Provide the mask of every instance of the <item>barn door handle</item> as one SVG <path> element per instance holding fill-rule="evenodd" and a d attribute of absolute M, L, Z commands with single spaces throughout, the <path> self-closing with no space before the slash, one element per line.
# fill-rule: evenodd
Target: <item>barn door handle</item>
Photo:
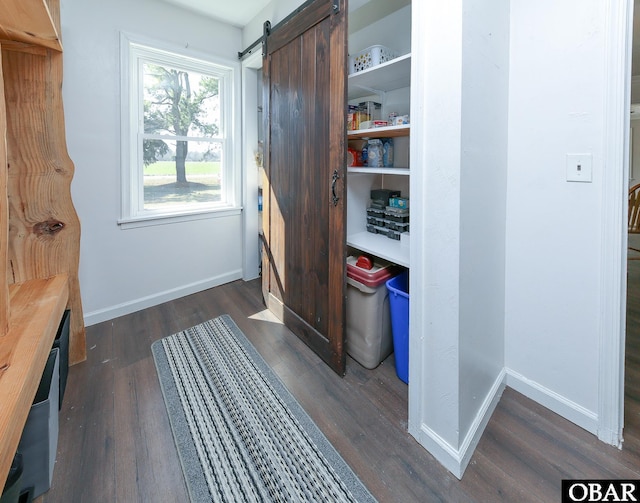
<path fill-rule="evenodd" d="M 332 201 L 334 206 L 338 206 L 337 205 L 340 198 L 336 195 L 336 193 L 335 189 L 337 180 L 340 179 L 337 169 L 333 172 L 331 188 L 332 194 Z"/>

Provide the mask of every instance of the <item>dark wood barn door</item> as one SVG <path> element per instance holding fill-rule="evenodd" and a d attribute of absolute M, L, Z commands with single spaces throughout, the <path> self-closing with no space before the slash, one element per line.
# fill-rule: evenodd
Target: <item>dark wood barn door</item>
<path fill-rule="evenodd" d="M 342 375 L 345 370 L 344 337 L 345 317 L 345 267 L 346 83 L 346 0 L 314 0 L 303 5 L 299 11 L 268 34 L 263 65 L 265 134 L 265 167 L 263 225 L 263 289 L 267 306 L 279 316 L 287 326 L 337 372 Z"/>

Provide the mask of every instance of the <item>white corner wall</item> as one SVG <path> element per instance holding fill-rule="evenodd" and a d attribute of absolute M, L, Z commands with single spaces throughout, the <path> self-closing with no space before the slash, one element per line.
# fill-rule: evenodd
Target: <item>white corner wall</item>
<path fill-rule="evenodd" d="M 466 466 L 504 387 L 504 331 L 506 208 L 508 131 L 509 54 L 510 22 L 509 0 L 465 0 L 463 4 L 461 182 L 460 262 L 460 420 L 461 450 Z"/>
<path fill-rule="evenodd" d="M 411 211 L 412 238 L 411 242 L 409 376 L 409 432 L 446 467 L 455 474 L 461 472 L 459 450 L 459 297 L 461 120 L 462 56 L 462 1 L 442 2 L 436 0 L 412 4 L 411 136 L 410 141 L 412 174 L 411 179 L 412 206 Z M 417 19 L 425 23 L 417 30 Z"/>
<path fill-rule="evenodd" d="M 411 192 L 422 196 L 412 200 L 412 227 L 422 230 L 412 235 L 411 286 L 410 395 L 409 432 L 456 476 L 461 477 L 502 392 L 504 381 L 505 214 L 506 210 L 509 56 L 509 1 L 461 0 L 453 2 L 430 1 L 413 3 L 412 76 Z"/>
<path fill-rule="evenodd" d="M 177 8 L 165 2 L 149 0 L 113 0 L 106 2 L 98 0 L 62 0 L 61 12 L 64 53 L 64 79 L 63 88 L 68 149 L 76 169 L 72 187 L 73 199 L 82 224 L 80 279 L 85 321 L 89 325 L 239 278 L 242 274 L 242 217 L 240 213 L 230 216 L 124 230 L 116 224 L 120 216 L 120 103 L 119 32 L 124 31 L 176 46 L 186 51 L 215 55 L 237 65 L 236 97 L 240 97 L 240 70 L 237 54 L 241 49 L 241 29 L 219 23 Z M 240 106 L 237 102 L 236 139 L 240 141 Z M 241 176 L 239 151 L 237 152 L 237 175 Z"/>
<path fill-rule="evenodd" d="M 603 165 L 606 23 L 606 3 L 601 0 L 543 1 L 511 0 L 511 32 L 509 118 L 509 166 L 507 210 L 505 357 L 509 385 L 594 433 L 598 430 L 599 332 L 601 324 L 601 249 Z M 569 153 L 590 153 L 593 157 L 593 183 L 566 182 L 565 157 Z M 623 170 L 623 165 L 609 168 Z"/>

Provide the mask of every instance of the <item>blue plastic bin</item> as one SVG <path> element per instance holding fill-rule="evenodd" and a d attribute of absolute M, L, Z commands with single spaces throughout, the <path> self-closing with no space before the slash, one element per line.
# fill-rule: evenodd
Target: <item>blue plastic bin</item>
<path fill-rule="evenodd" d="M 408 384 L 408 364 L 409 342 L 409 279 L 408 270 L 401 274 L 387 281 L 386 284 L 389 294 L 390 311 L 396 370 L 397 376 L 404 382 Z"/>

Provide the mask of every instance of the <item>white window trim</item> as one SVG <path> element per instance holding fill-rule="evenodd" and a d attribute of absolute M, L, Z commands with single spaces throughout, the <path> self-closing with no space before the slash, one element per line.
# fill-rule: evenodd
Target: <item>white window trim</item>
<path fill-rule="evenodd" d="M 239 73 L 239 63 L 150 39 L 121 32 L 120 36 L 121 100 L 121 216 L 118 223 L 122 229 L 187 221 L 205 218 L 213 218 L 239 214 L 242 209 L 241 202 L 241 171 L 238 140 L 240 136 L 237 130 L 239 123 L 236 119 L 238 112 L 237 92 Z M 141 92 L 139 71 L 134 66 L 142 55 L 146 61 L 153 60 L 154 53 L 159 62 L 183 66 L 186 60 L 191 69 L 209 74 L 212 66 L 223 71 L 224 95 L 231 98 L 224 100 L 222 107 L 225 147 L 224 153 L 225 159 L 223 176 L 227 185 L 227 204 L 206 207 L 177 209 L 165 212 L 161 211 L 141 211 L 137 205 L 142 184 L 141 174 L 138 168 L 140 160 L 136 158 L 138 151 L 133 134 L 137 135 L 135 123 L 140 117 L 139 110 L 132 109 L 135 105 L 142 106 L 142 99 L 134 100 L 130 98 Z"/>

